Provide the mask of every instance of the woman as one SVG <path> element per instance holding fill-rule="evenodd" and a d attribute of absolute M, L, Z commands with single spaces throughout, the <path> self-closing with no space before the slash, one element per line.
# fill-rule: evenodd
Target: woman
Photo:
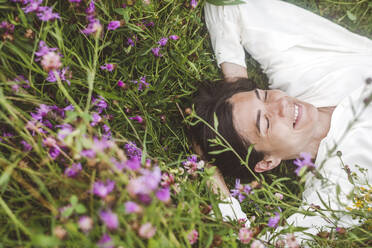
<path fill-rule="evenodd" d="M 372 158 L 371 154 L 372 142 L 372 106 L 366 104 L 371 96 L 372 58 L 372 41 L 351 32 L 321 17 L 293 5 L 277 0 L 246 0 L 244 4 L 227 6 L 216 6 L 207 3 L 205 7 L 205 17 L 218 65 L 222 70 L 226 83 L 218 83 L 206 89 L 201 89 L 196 101 L 196 113 L 213 126 L 213 114 L 217 115 L 219 122 L 218 130 L 244 159 L 250 144 L 255 145 L 249 161 L 250 168 L 259 173 L 273 169 L 282 161 L 300 157 L 301 152 L 307 152 L 315 162 L 322 177 L 327 178 L 327 182 L 308 173 L 303 194 L 303 210 L 312 205 L 344 211 L 346 206 L 351 205 L 351 201 L 348 197 L 355 189 L 355 185 L 359 186 L 366 182 L 350 181 L 349 170 L 354 172 L 361 178 L 368 182 L 372 181 Z M 308 228 L 306 232 L 314 235 L 318 233 L 319 228 L 349 227 L 359 222 L 344 216 L 336 216 L 336 223 L 329 223 L 326 216 L 305 216 L 301 214 L 294 214 L 286 221 L 291 224 Z M 247 80 L 244 50 L 260 63 L 262 69 L 268 77 L 271 90 L 256 89 L 253 82 Z M 215 133 L 201 123 L 195 128 L 197 140 L 205 154 L 216 148 L 208 146 L 208 140 L 215 137 Z M 224 153 L 217 156 L 216 163 L 224 174 L 233 171 L 240 165 L 227 163 L 235 158 L 230 154 Z M 232 198 L 232 208 L 242 216 L 239 204 Z M 358 171 L 358 166 L 370 169 L 366 176 Z M 220 188 L 227 192 L 223 182 L 219 182 Z M 235 174 L 241 174 L 241 165 L 238 170 Z"/>

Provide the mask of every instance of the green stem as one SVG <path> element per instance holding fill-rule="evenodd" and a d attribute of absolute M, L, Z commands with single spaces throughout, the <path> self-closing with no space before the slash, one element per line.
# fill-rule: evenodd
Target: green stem
<path fill-rule="evenodd" d="M 0 205 L 16 226 L 17 226 L 26 234 L 30 237 L 32 236 L 31 230 L 30 232 L 17 218 L 12 212 L 1 196 L 0 197 Z"/>

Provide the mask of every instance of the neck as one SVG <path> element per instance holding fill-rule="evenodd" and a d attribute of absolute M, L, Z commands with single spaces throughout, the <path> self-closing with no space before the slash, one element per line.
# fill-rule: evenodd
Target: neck
<path fill-rule="evenodd" d="M 312 142 L 309 147 L 310 148 L 309 150 L 311 154 L 313 159 L 315 159 L 316 158 L 320 143 L 327 135 L 329 131 L 331 122 L 331 118 L 334 110 L 336 108 L 333 106 L 331 107 L 326 107 L 316 108 L 318 109 L 319 117 L 318 122 L 319 120 L 319 124 L 315 133 L 315 135 Z"/>

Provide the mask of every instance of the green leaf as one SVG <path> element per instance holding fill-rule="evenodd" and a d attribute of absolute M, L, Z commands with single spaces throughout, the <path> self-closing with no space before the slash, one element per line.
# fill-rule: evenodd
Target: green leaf
<path fill-rule="evenodd" d="M 32 237 L 32 242 L 35 248 L 36 247 L 55 247 L 59 245 L 60 243 L 60 242 L 57 237 L 52 236 L 48 236 L 40 234 L 38 234 Z"/>
<path fill-rule="evenodd" d="M 354 22 L 358 19 L 357 18 L 352 12 L 348 10 L 346 13 L 348 18 L 352 21 Z"/>
<path fill-rule="evenodd" d="M 70 198 L 70 201 L 71 205 L 75 206 L 78 202 L 78 199 L 76 195 L 72 195 Z"/>
<path fill-rule="evenodd" d="M 62 212 L 62 217 L 68 218 L 71 214 L 72 215 L 74 209 L 71 207 L 70 207 L 66 209 Z"/>
<path fill-rule="evenodd" d="M 130 10 L 129 8 L 123 9 L 125 8 L 118 8 L 113 10 L 115 11 L 115 12 L 123 16 L 124 19 L 126 23 L 128 23 L 130 19 Z"/>
<path fill-rule="evenodd" d="M 78 204 L 75 208 L 76 213 L 81 214 L 85 213 L 87 210 L 85 206 L 81 204 Z"/>
<path fill-rule="evenodd" d="M 214 119 L 214 127 L 215 131 L 218 131 L 218 126 L 219 124 L 218 119 L 216 114 L 215 112 L 213 117 Z"/>

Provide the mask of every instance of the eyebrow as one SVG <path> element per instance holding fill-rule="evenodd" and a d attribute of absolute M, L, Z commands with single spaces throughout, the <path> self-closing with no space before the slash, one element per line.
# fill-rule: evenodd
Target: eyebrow
<path fill-rule="evenodd" d="M 261 114 L 261 110 L 258 110 L 257 115 L 256 122 L 256 126 L 258 130 L 259 134 L 261 134 L 260 129 L 260 122 Z M 256 91 L 254 91 L 256 95 L 256 96 L 260 101 L 261 99 L 259 93 L 257 89 L 254 90 Z M 265 98 L 266 100 L 266 96 L 265 94 Z"/>

